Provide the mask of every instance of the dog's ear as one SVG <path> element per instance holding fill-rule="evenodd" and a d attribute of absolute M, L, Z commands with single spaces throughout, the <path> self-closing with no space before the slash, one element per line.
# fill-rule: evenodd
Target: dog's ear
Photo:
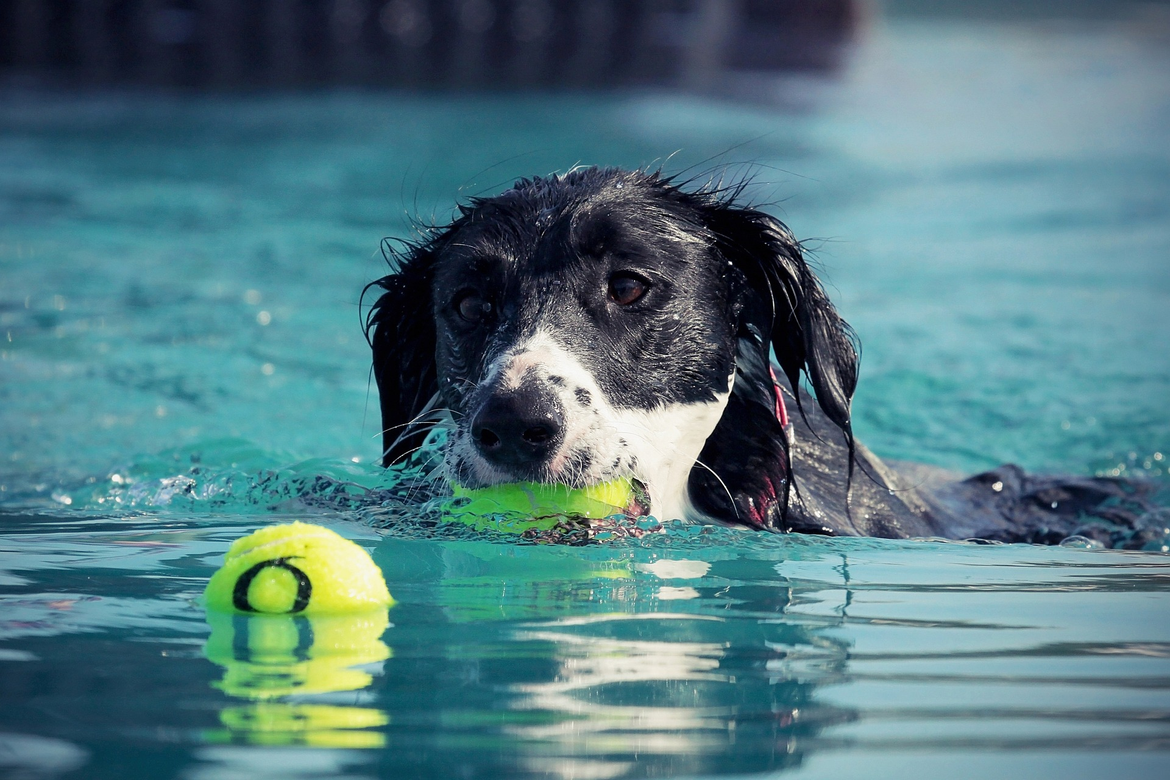
<path fill-rule="evenodd" d="M 379 390 L 383 439 L 383 464 L 388 466 L 419 448 L 430 428 L 425 423 L 426 413 L 438 391 L 435 361 L 436 337 L 431 290 L 433 253 L 424 247 L 415 247 L 400 265 L 399 271 L 374 282 L 366 289 L 379 288 L 385 290 L 367 316 L 366 331 L 373 355 L 373 372 Z"/>
<path fill-rule="evenodd" d="M 717 249 L 743 276 L 734 304 L 742 325 L 749 323 L 768 336 L 777 359 L 794 390 L 799 387 L 801 370 L 806 372 L 822 411 L 852 440 L 850 407 L 858 376 L 859 355 L 853 330 L 838 314 L 806 260 L 799 245 L 784 223 L 758 210 L 719 203 L 706 209 L 707 225 L 715 237 Z"/>

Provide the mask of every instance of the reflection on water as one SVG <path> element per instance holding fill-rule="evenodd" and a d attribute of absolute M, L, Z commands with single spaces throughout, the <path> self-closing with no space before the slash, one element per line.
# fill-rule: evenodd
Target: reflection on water
<path fill-rule="evenodd" d="M 553 679 L 513 686 L 510 691 L 518 696 L 511 706 L 519 712 L 557 713 L 557 722 L 515 725 L 505 730 L 512 738 L 541 748 L 526 757 L 525 763 L 533 769 L 543 769 L 565 777 L 622 775 L 633 768 L 635 761 L 647 766 L 702 763 L 702 756 L 730 754 L 739 739 L 759 739 L 761 727 L 772 746 L 767 766 L 783 766 L 796 750 L 796 722 L 801 713 L 798 703 L 808 699 L 800 685 L 786 680 L 770 689 L 766 702 L 746 702 L 738 694 L 736 673 L 722 664 L 730 660 L 728 642 L 670 642 L 587 635 L 577 631 L 616 629 L 613 617 L 560 622 L 561 630 L 519 630 L 516 641 L 553 643 L 558 663 Z M 676 630 L 694 632 L 693 616 L 665 614 L 633 618 L 650 625 L 638 629 L 658 633 L 662 621 L 680 620 Z M 555 763 L 548 760 L 548 752 L 560 753 Z M 777 747 L 784 760 L 775 761 Z"/>
<path fill-rule="evenodd" d="M 602 778 L 803 770 L 809 758 L 850 750 L 980 751 L 1065 750 L 1108 744 L 1131 749 L 1170 745 L 1166 658 L 1170 658 L 1170 625 L 1142 619 L 1132 588 L 1161 593 L 1166 561 L 1062 550 L 947 544 L 762 539 L 750 550 L 737 532 L 705 542 L 676 537 L 602 549 L 539 547 L 385 539 L 374 552 L 403 608 L 399 648 L 375 690 L 395 719 L 387 745 L 414 745 L 415 759 L 380 757 L 383 769 L 425 766 L 438 774 L 488 754 L 500 756 L 500 773 Z"/>
<path fill-rule="evenodd" d="M 252 704 L 224 707 L 219 717 L 226 730 L 206 732 L 207 742 L 239 742 L 272 745 L 299 744 L 320 747 L 372 748 L 384 745 L 384 735 L 367 729 L 388 725 L 390 717 L 381 709 L 338 704 L 301 702 L 299 697 L 365 689 L 393 652 L 380 638 L 390 624 L 385 609 L 365 613 L 324 616 L 253 615 L 208 612 L 212 632 L 203 650 L 207 658 L 225 669 L 222 679 L 212 685 L 235 698 L 251 700 Z"/>
<path fill-rule="evenodd" d="M 381 733 L 361 730 L 387 725 L 389 717 L 379 709 L 344 706 L 278 703 L 266 703 L 224 708 L 219 717 L 228 730 L 225 734 L 207 733 L 207 742 L 234 741 L 264 745 L 305 745 L 315 747 L 344 748 L 379 748 L 386 743 Z"/>
<path fill-rule="evenodd" d="M 685 532 L 636 546 L 576 548 L 385 539 L 373 553 L 403 605 L 403 624 L 418 603 L 428 604 L 425 648 L 415 643 L 416 629 L 406 631 L 382 695 L 392 711 L 433 709 L 442 732 L 422 738 L 458 757 L 476 743 L 505 753 L 512 772 L 598 778 L 711 771 L 756 771 L 800 764 L 805 741 L 827 726 L 855 718 L 853 710 L 816 702 L 817 683 L 840 672 L 848 652 L 848 642 L 822 634 L 824 628 L 841 622 L 786 615 L 796 595 L 786 579 L 777 576 L 776 561 L 801 556 L 802 545 L 764 551 L 764 560 L 738 559 L 716 539 L 695 539 Z M 459 697 L 429 692 L 425 706 L 405 680 L 427 678 L 462 681 Z M 460 627 L 470 622 L 486 641 L 472 642 Z"/>
<path fill-rule="evenodd" d="M 48 768 L 60 747 L 88 778 L 124 777 L 128 766 L 141 776 L 210 780 L 241 777 L 676 777 L 779 771 L 797 777 L 893 776 L 890 767 L 926 766 L 919 776 L 1020 778 L 1109 767 L 1119 777 L 1161 777 L 1148 769 L 1170 746 L 1170 557 L 1148 553 L 876 540 L 812 539 L 670 525 L 662 535 L 583 547 L 523 545 L 492 538 L 365 538 L 397 601 L 390 633 L 385 613 L 350 618 L 206 615 L 197 601 L 229 542 L 273 518 L 229 516 L 180 522 L 162 517 L 6 521 L 0 579 L 11 593 L 0 594 L 0 745 L 15 745 L 25 766 Z"/>

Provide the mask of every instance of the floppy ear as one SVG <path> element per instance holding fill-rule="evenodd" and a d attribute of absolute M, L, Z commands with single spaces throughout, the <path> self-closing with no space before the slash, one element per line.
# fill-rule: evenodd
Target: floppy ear
<path fill-rule="evenodd" d="M 742 323 L 749 323 L 768 336 L 778 361 L 795 393 L 802 369 L 807 374 L 821 409 L 844 433 L 852 447 L 850 406 L 857 380 L 859 359 L 855 335 L 847 323 L 840 317 L 804 258 L 799 245 L 783 223 L 760 211 L 721 203 L 707 209 L 708 227 L 715 235 L 718 250 L 744 275 L 746 283 L 738 303 Z"/>
<path fill-rule="evenodd" d="M 431 293 L 433 254 L 425 248 L 415 248 L 397 272 L 371 283 L 369 287 L 380 287 L 385 291 L 371 309 L 366 321 L 367 338 L 373 351 L 373 369 L 379 392 L 383 435 L 383 465 L 389 466 L 419 448 L 429 430 L 426 417 L 438 390 L 435 363 L 436 336 Z"/>

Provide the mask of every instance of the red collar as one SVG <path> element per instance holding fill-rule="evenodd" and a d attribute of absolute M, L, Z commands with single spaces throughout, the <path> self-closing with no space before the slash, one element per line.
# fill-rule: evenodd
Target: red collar
<path fill-rule="evenodd" d="M 769 371 L 773 384 L 775 403 L 775 413 L 776 417 L 780 423 L 789 448 L 795 446 L 795 437 L 794 428 L 791 424 L 783 398 L 784 388 L 779 381 L 773 368 L 769 366 Z"/>
<path fill-rule="evenodd" d="M 778 379 L 773 368 L 769 366 L 769 372 L 774 386 L 775 404 L 775 413 L 777 418 L 781 424 L 782 428 L 787 429 L 789 425 L 789 418 L 783 398 L 783 388 Z"/>

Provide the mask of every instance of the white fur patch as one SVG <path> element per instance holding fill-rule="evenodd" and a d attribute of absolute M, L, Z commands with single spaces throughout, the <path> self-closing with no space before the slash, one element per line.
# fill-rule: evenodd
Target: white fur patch
<path fill-rule="evenodd" d="M 550 333 L 539 331 L 498 358 L 489 369 L 481 386 L 515 389 L 523 382 L 540 382 L 557 395 L 564 413 L 564 439 L 548 465 L 544 481 L 565 483 L 577 487 L 625 476 L 637 478 L 649 491 L 652 514 L 662 520 L 695 516 L 687 497 L 688 476 L 705 443 L 724 411 L 734 376 L 728 378 L 728 390 L 707 403 L 663 405 L 654 409 L 615 409 L 590 371 Z M 480 456 L 464 427 L 468 420 L 464 417 L 450 441 L 447 457 L 453 460 L 451 472 L 477 483 L 473 487 L 514 480 Z M 588 395 L 585 403 L 578 396 L 582 389 Z M 550 378 L 560 377 L 559 385 Z"/>
<path fill-rule="evenodd" d="M 690 473 L 706 441 L 718 423 L 729 397 L 729 392 L 718 395 L 715 400 L 705 403 L 665 405 L 653 410 L 615 410 L 613 425 L 628 442 L 628 448 L 637 456 L 637 466 L 633 475 L 645 484 L 650 494 L 652 514 L 660 520 L 684 518 L 697 519 L 689 502 L 687 487 Z"/>

